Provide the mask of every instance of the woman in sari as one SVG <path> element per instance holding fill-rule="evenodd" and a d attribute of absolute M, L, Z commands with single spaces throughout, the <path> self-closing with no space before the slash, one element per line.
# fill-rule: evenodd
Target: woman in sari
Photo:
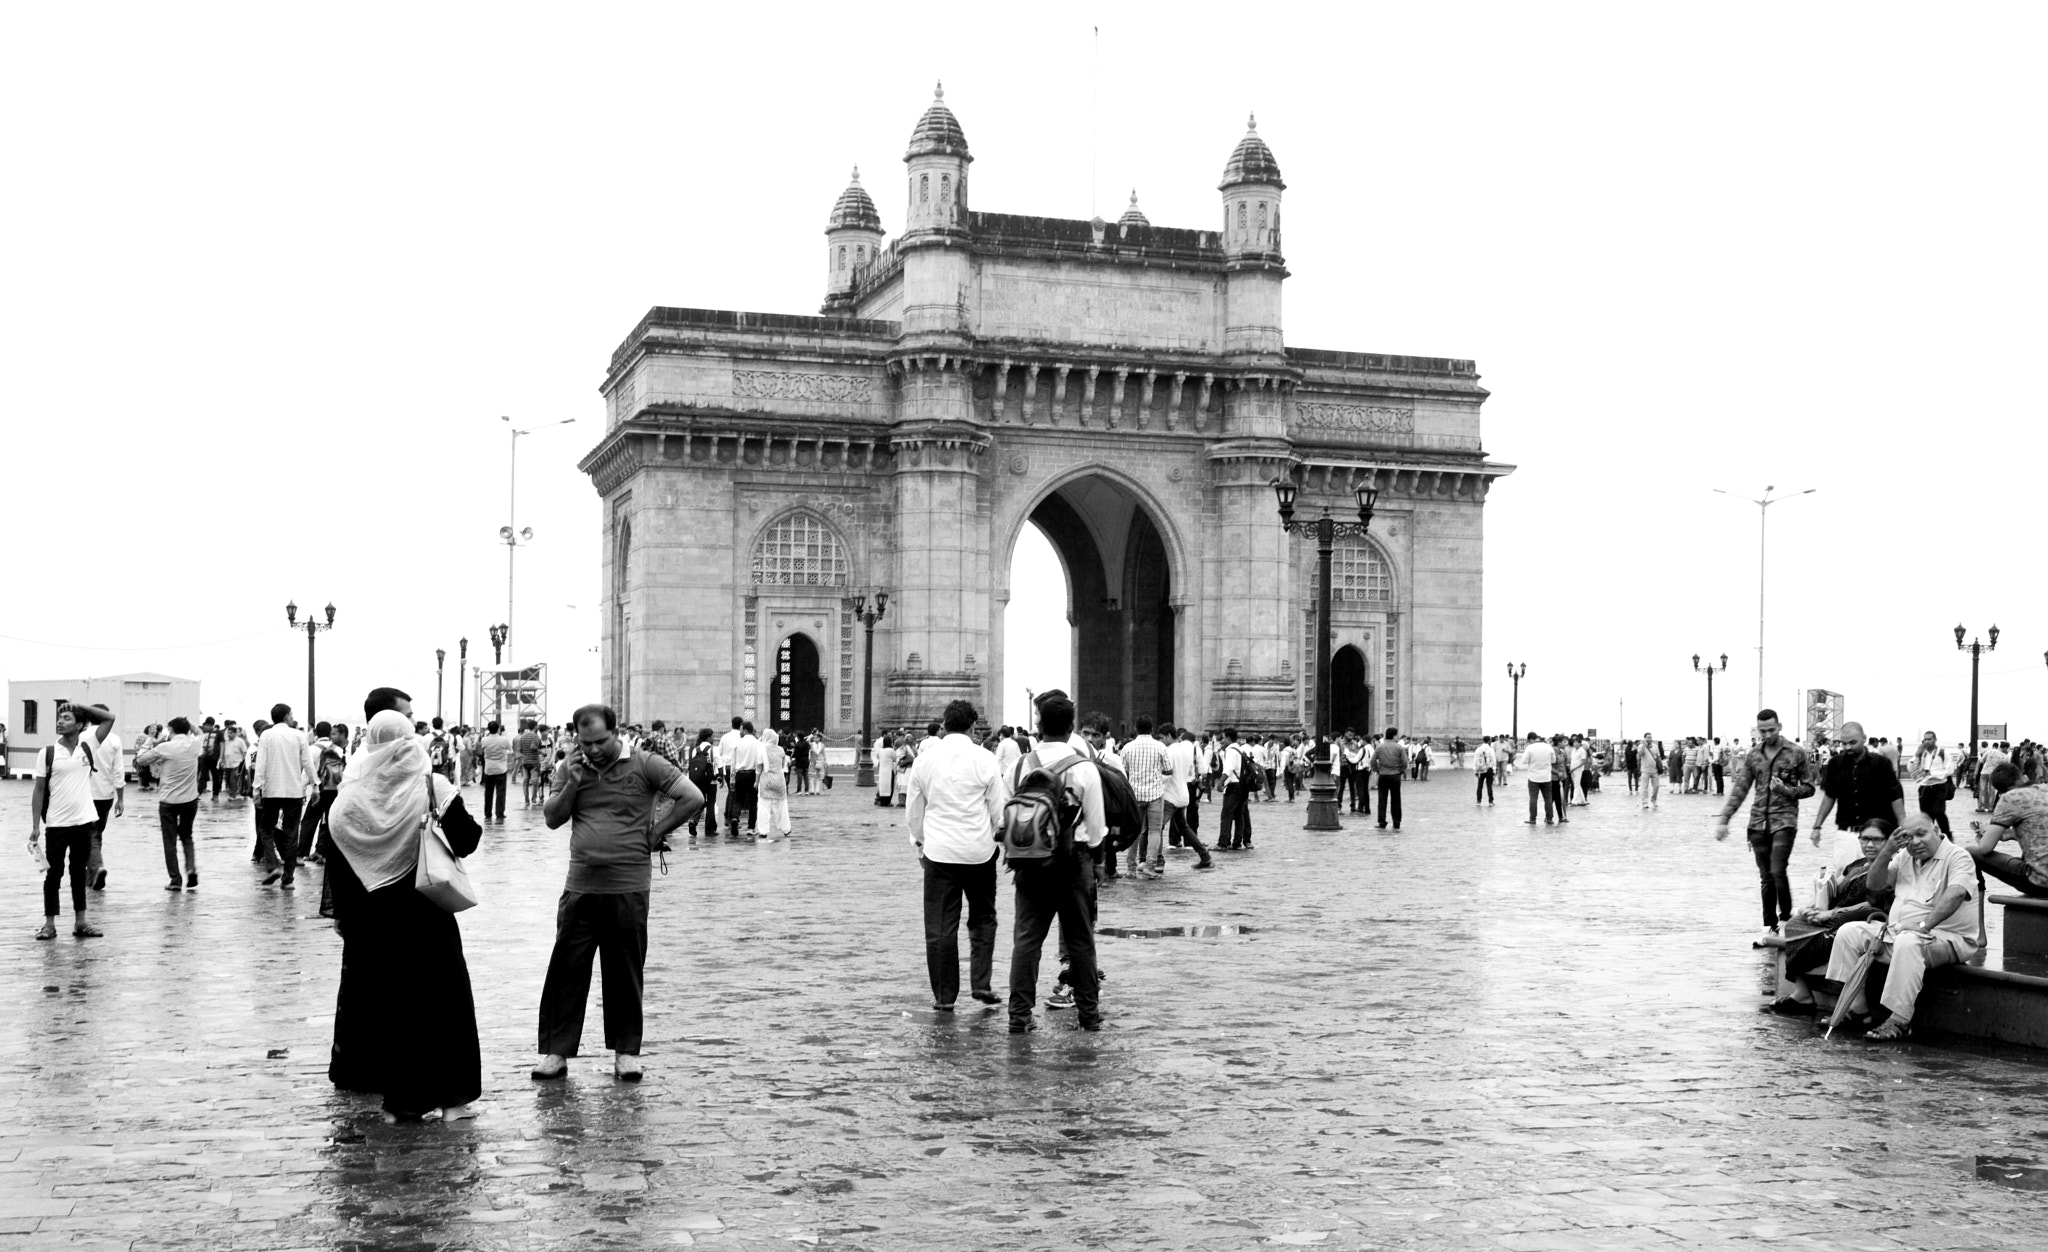
<path fill-rule="evenodd" d="M 362 751 L 352 757 L 328 818 L 338 855 L 327 862 L 343 950 L 329 1077 L 341 1089 L 382 1094 L 386 1121 L 418 1120 L 436 1113 L 449 1121 L 475 1115 L 471 1104 L 481 1092 L 480 1047 L 472 992 L 456 918 L 413 888 L 420 840 L 431 809 L 456 856 L 474 853 L 482 828 L 467 813 L 456 787 L 432 778 L 427 754 L 404 714 L 385 710 L 370 721 Z"/>
<path fill-rule="evenodd" d="M 788 837 L 791 832 L 787 784 L 788 754 L 780 744 L 780 737 L 774 730 L 766 730 L 762 736 L 766 751 L 766 763 L 760 779 L 761 825 L 762 834 L 770 841 Z"/>

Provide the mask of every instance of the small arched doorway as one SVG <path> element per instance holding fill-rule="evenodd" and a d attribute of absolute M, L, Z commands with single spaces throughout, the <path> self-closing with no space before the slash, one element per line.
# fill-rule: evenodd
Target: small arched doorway
<path fill-rule="evenodd" d="M 1347 645 L 1336 652 L 1331 661 L 1331 734 L 1340 736 L 1347 730 L 1355 729 L 1362 735 L 1370 736 L 1373 732 L 1370 688 L 1366 681 L 1366 667 L 1364 655 L 1356 646 Z"/>
<path fill-rule="evenodd" d="M 793 730 L 805 732 L 823 727 L 825 719 L 825 683 L 819 672 L 819 653 L 814 643 L 804 634 L 794 633 L 781 640 L 776 654 L 774 675 L 770 683 L 768 726 L 778 731 Z"/>

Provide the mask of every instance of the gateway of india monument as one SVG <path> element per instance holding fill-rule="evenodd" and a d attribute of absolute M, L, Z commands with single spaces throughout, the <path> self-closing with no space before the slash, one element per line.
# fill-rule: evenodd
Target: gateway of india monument
<path fill-rule="evenodd" d="M 608 433 L 580 464 L 604 501 L 603 691 L 625 720 L 720 724 L 731 715 L 843 737 L 861 730 L 864 628 L 851 597 L 889 593 L 872 641 L 875 725 L 922 724 L 961 696 L 995 717 L 1006 680 L 1004 618 L 1014 546 L 1027 523 L 1041 528 L 1064 563 L 1076 704 L 1126 724 L 1141 713 L 1178 725 L 1270 731 L 1314 726 L 1316 547 L 1282 531 L 1272 481 L 1286 474 L 1300 482 L 1297 516 L 1356 520 L 1359 485 L 1381 490 L 1369 540 L 1339 540 L 1332 567 L 1332 726 L 1442 737 L 1480 733 L 1483 504 L 1492 478 L 1511 472 L 1482 451 L 1480 382 L 1473 361 L 1290 347 L 1283 338 L 1282 170 L 1254 124 L 1223 165 L 1213 229 L 1152 226 L 1134 203 L 1116 222 L 1020 216 L 972 209 L 970 145 L 941 91 L 909 135 L 901 232 L 892 242 L 857 172 L 826 220 L 824 301 L 819 316 L 653 307 L 613 353 L 604 382 Z"/>

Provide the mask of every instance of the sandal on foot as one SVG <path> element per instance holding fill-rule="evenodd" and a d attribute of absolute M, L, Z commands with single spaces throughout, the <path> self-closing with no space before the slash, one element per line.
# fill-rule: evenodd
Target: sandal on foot
<path fill-rule="evenodd" d="M 80 938 L 91 938 L 104 937 L 104 932 L 89 924 L 80 924 L 74 928 L 74 936 Z"/>
<path fill-rule="evenodd" d="M 1888 1020 L 1882 1025 L 1870 1031 L 1865 1037 L 1867 1041 L 1880 1042 L 1902 1041 L 1911 1035 L 1911 1021 L 1901 1021 L 1895 1017 Z"/>
<path fill-rule="evenodd" d="M 36 932 L 35 937 L 38 941 L 47 941 L 54 940 L 57 935 L 57 931 L 54 925 L 46 923 Z"/>

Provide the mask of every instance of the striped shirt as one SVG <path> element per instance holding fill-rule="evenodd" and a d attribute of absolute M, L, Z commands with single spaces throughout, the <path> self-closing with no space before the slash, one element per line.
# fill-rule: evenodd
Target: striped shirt
<path fill-rule="evenodd" d="M 1120 754 L 1135 799 L 1142 804 L 1163 798 L 1167 789 L 1165 778 L 1171 767 L 1164 748 L 1148 734 L 1139 734 L 1123 747 Z"/>

